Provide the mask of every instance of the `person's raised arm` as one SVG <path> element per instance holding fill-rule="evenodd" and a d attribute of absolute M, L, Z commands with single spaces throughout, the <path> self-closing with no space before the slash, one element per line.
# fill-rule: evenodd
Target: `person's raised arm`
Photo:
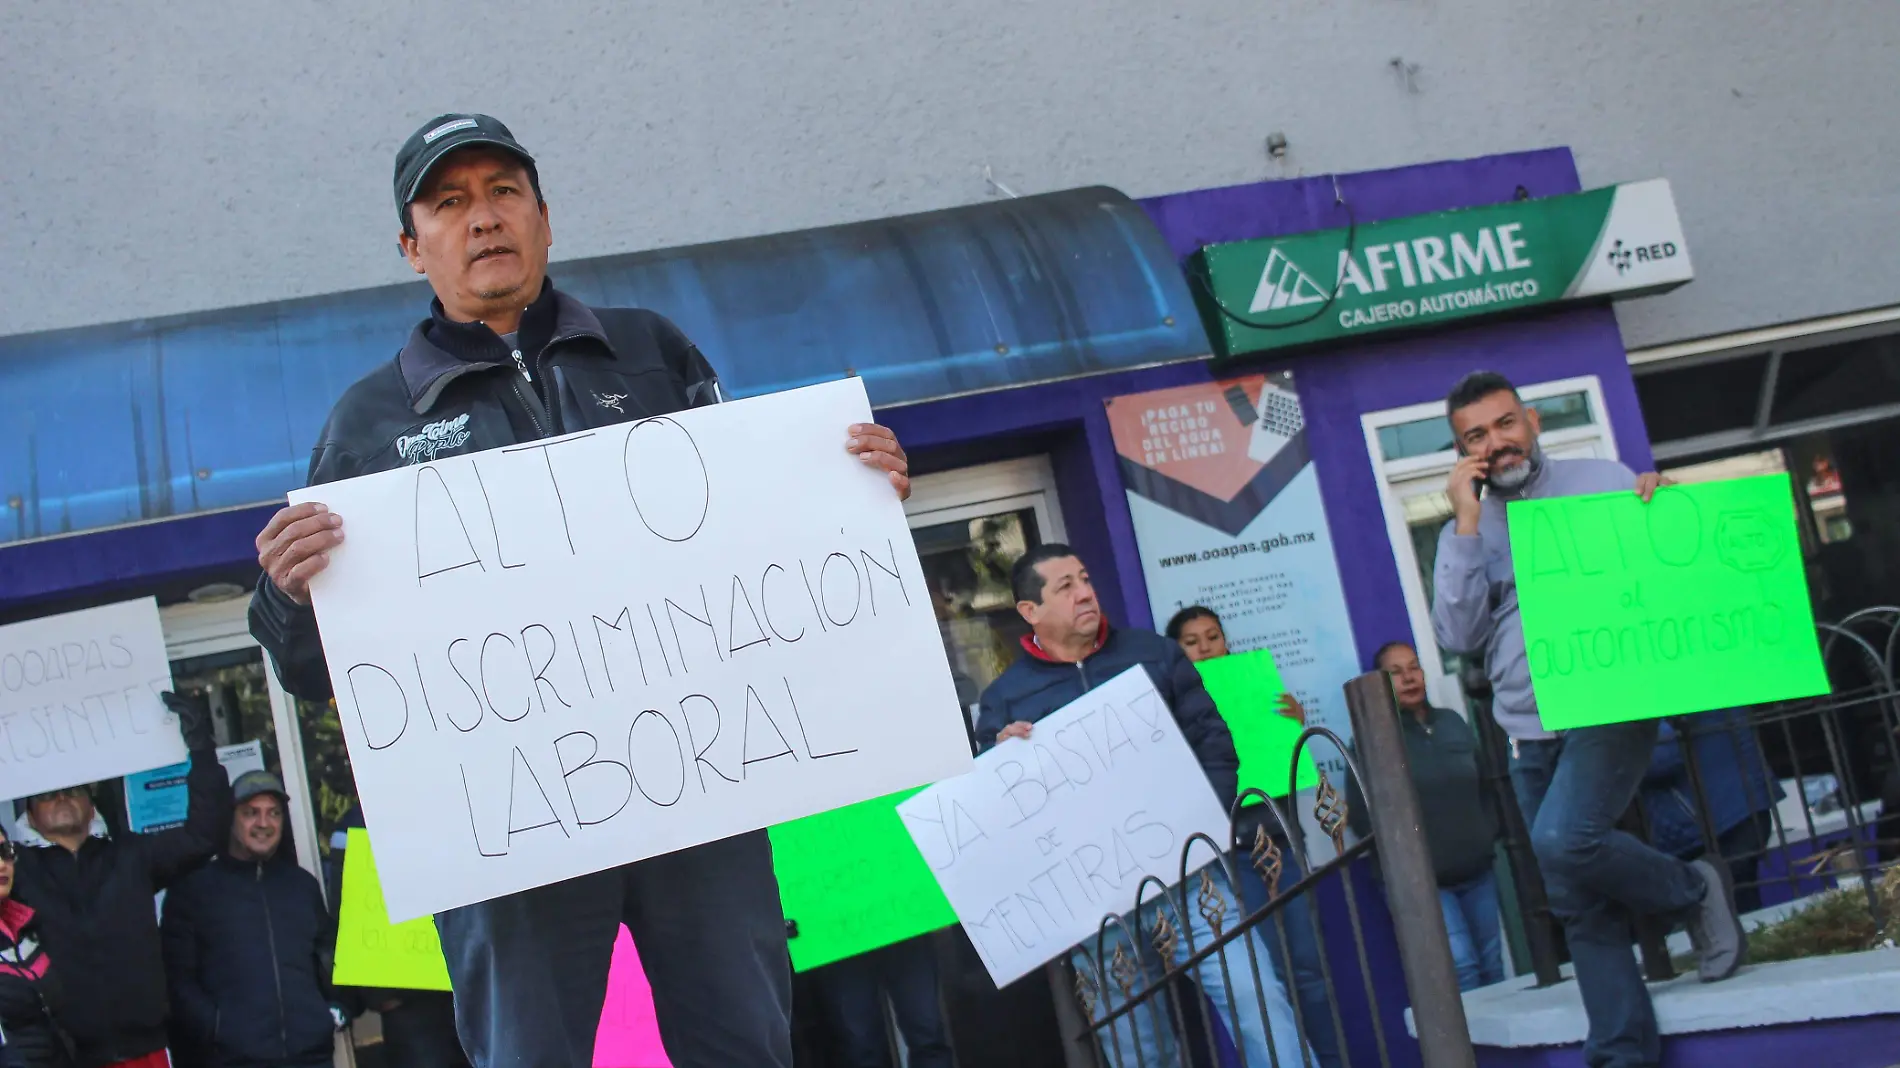
<path fill-rule="evenodd" d="M 213 742 L 209 707 L 203 695 L 163 694 L 166 705 L 179 719 L 180 729 L 190 755 L 190 768 L 186 777 L 187 809 L 184 823 L 177 828 L 129 837 L 141 856 L 154 888 L 162 890 L 212 856 L 228 840 L 232 821 L 232 805 L 228 776 L 220 762 Z"/>
<path fill-rule="evenodd" d="M 1434 635 L 1441 646 L 1450 651 L 1469 654 L 1483 651 L 1491 636 L 1493 625 L 1488 576 L 1481 537 L 1477 533 L 1461 534 L 1456 520 L 1447 524 L 1440 533 L 1433 577 L 1434 582 L 1431 618 Z"/>

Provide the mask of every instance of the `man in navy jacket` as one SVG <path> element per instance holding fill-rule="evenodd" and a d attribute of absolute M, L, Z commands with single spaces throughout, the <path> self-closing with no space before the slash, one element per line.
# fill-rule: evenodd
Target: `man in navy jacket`
<path fill-rule="evenodd" d="M 981 694 L 976 732 L 980 752 L 1012 737 L 1029 737 L 1033 724 L 1137 664 L 1145 668 L 1201 764 L 1222 805 L 1230 809 L 1237 793 L 1238 760 L 1230 732 L 1203 685 L 1200 675 L 1175 642 L 1151 631 L 1112 628 L 1103 613 L 1084 564 L 1067 545 L 1052 542 L 1029 550 L 1012 567 L 1012 587 L 1021 613 L 1033 631 L 1022 639 L 1023 654 Z"/>

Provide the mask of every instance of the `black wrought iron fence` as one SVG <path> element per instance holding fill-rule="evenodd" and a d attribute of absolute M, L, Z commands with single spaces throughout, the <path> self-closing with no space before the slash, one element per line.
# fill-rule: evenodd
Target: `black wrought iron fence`
<path fill-rule="evenodd" d="M 1094 942 L 1077 947 L 1072 961 L 1076 994 L 1101 1058 L 1110 1068 L 1325 1067 L 1406 1063 L 1451 1068 L 1475 1064 L 1390 686 L 1374 672 L 1347 684 L 1355 740 L 1351 751 L 1328 729 L 1311 727 L 1300 735 L 1289 786 L 1302 753 L 1330 747 L 1366 799 L 1373 834 L 1352 842 L 1346 836 L 1348 790 L 1322 773 L 1309 810 L 1321 840 L 1309 843 L 1301 814 L 1253 789 L 1236 803 L 1226 844 L 1198 834 L 1184 846 L 1174 887 L 1148 877 L 1125 914 L 1104 916 Z M 1774 956 L 1865 948 L 1900 932 L 1900 643 L 1900 608 L 1879 608 L 1819 628 L 1833 692 L 1822 696 L 1667 720 L 1628 823 L 1660 849 L 1688 859 L 1705 855 L 1729 866 L 1739 909 Z M 1504 743 L 1481 708 L 1477 714 L 1486 779 L 1496 788 L 1530 962 L 1541 984 L 1559 983 L 1564 944 L 1548 913 L 1525 825 L 1512 800 Z M 1821 902 L 1848 930 L 1819 929 L 1806 949 L 1770 929 L 1775 922 Z M 1674 974 L 1662 929 L 1636 931 L 1652 981 Z M 1403 984 L 1374 969 L 1390 959 L 1395 942 Z M 1383 892 L 1372 908 L 1366 868 L 1376 864 Z M 1417 1047 L 1399 1029 L 1405 1004 L 1411 1008 Z"/>
<path fill-rule="evenodd" d="M 1152 877 L 1143 880 L 1126 914 L 1104 916 L 1096 939 L 1074 951 L 1075 992 L 1103 1060 L 1112 1068 L 1192 1068 L 1237 1063 L 1244 1068 L 1309 1068 L 1394 1065 L 1394 1027 L 1408 1002 L 1416 1022 L 1419 1054 L 1400 1061 L 1435 1068 L 1460 1068 L 1474 1064 L 1453 964 L 1389 682 L 1375 671 L 1346 686 L 1356 742 L 1352 751 L 1330 730 L 1310 726 L 1300 735 L 1288 773 L 1291 788 L 1302 758 L 1313 748 L 1331 746 L 1367 800 L 1373 834 L 1347 841 L 1347 791 L 1321 773 L 1310 814 L 1331 847 L 1329 856 L 1310 850 L 1299 814 L 1255 789 L 1244 792 L 1233 807 L 1227 844 L 1197 833 L 1181 850 L 1178 882 L 1171 889 Z M 1396 992 L 1375 968 L 1375 959 L 1390 960 L 1390 949 L 1370 947 L 1365 867 L 1377 860 L 1404 982 Z M 1251 879 L 1258 905 L 1242 905 Z"/>

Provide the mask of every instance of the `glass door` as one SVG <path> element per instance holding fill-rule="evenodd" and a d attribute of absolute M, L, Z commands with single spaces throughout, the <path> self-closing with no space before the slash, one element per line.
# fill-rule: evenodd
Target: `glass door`
<path fill-rule="evenodd" d="M 1065 540 L 1054 498 L 1053 476 L 1044 458 L 988 465 L 917 478 L 906 511 L 967 720 L 974 720 L 976 697 L 1013 661 L 1029 628 L 1017 612 L 1009 581 L 1010 568 L 1025 551 L 1044 542 Z"/>

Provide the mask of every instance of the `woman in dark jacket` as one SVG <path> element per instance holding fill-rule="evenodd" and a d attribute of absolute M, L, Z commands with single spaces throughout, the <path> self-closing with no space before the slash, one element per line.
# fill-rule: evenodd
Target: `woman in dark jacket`
<path fill-rule="evenodd" d="M 0 830 L 0 1032 L 4 1033 L 4 1046 L 0 1046 L 0 1068 L 66 1068 L 70 1064 L 63 1037 L 54 1020 L 51 1006 L 57 1001 L 50 975 L 50 957 L 41 945 L 34 910 L 12 897 L 16 847 Z"/>
<path fill-rule="evenodd" d="M 1496 842 L 1500 832 L 1495 796 L 1484 784 L 1479 771 L 1476 735 L 1460 714 L 1430 705 L 1416 649 L 1404 642 L 1390 642 L 1376 653 L 1375 666 L 1390 676 L 1399 709 L 1409 771 L 1418 792 L 1422 822 L 1439 887 L 1439 896 L 1461 992 L 1500 982 L 1504 978 L 1498 894 L 1493 869 Z M 1354 831 L 1364 837 L 1371 832 L 1369 813 L 1357 780 L 1349 783 L 1349 817 Z"/>

